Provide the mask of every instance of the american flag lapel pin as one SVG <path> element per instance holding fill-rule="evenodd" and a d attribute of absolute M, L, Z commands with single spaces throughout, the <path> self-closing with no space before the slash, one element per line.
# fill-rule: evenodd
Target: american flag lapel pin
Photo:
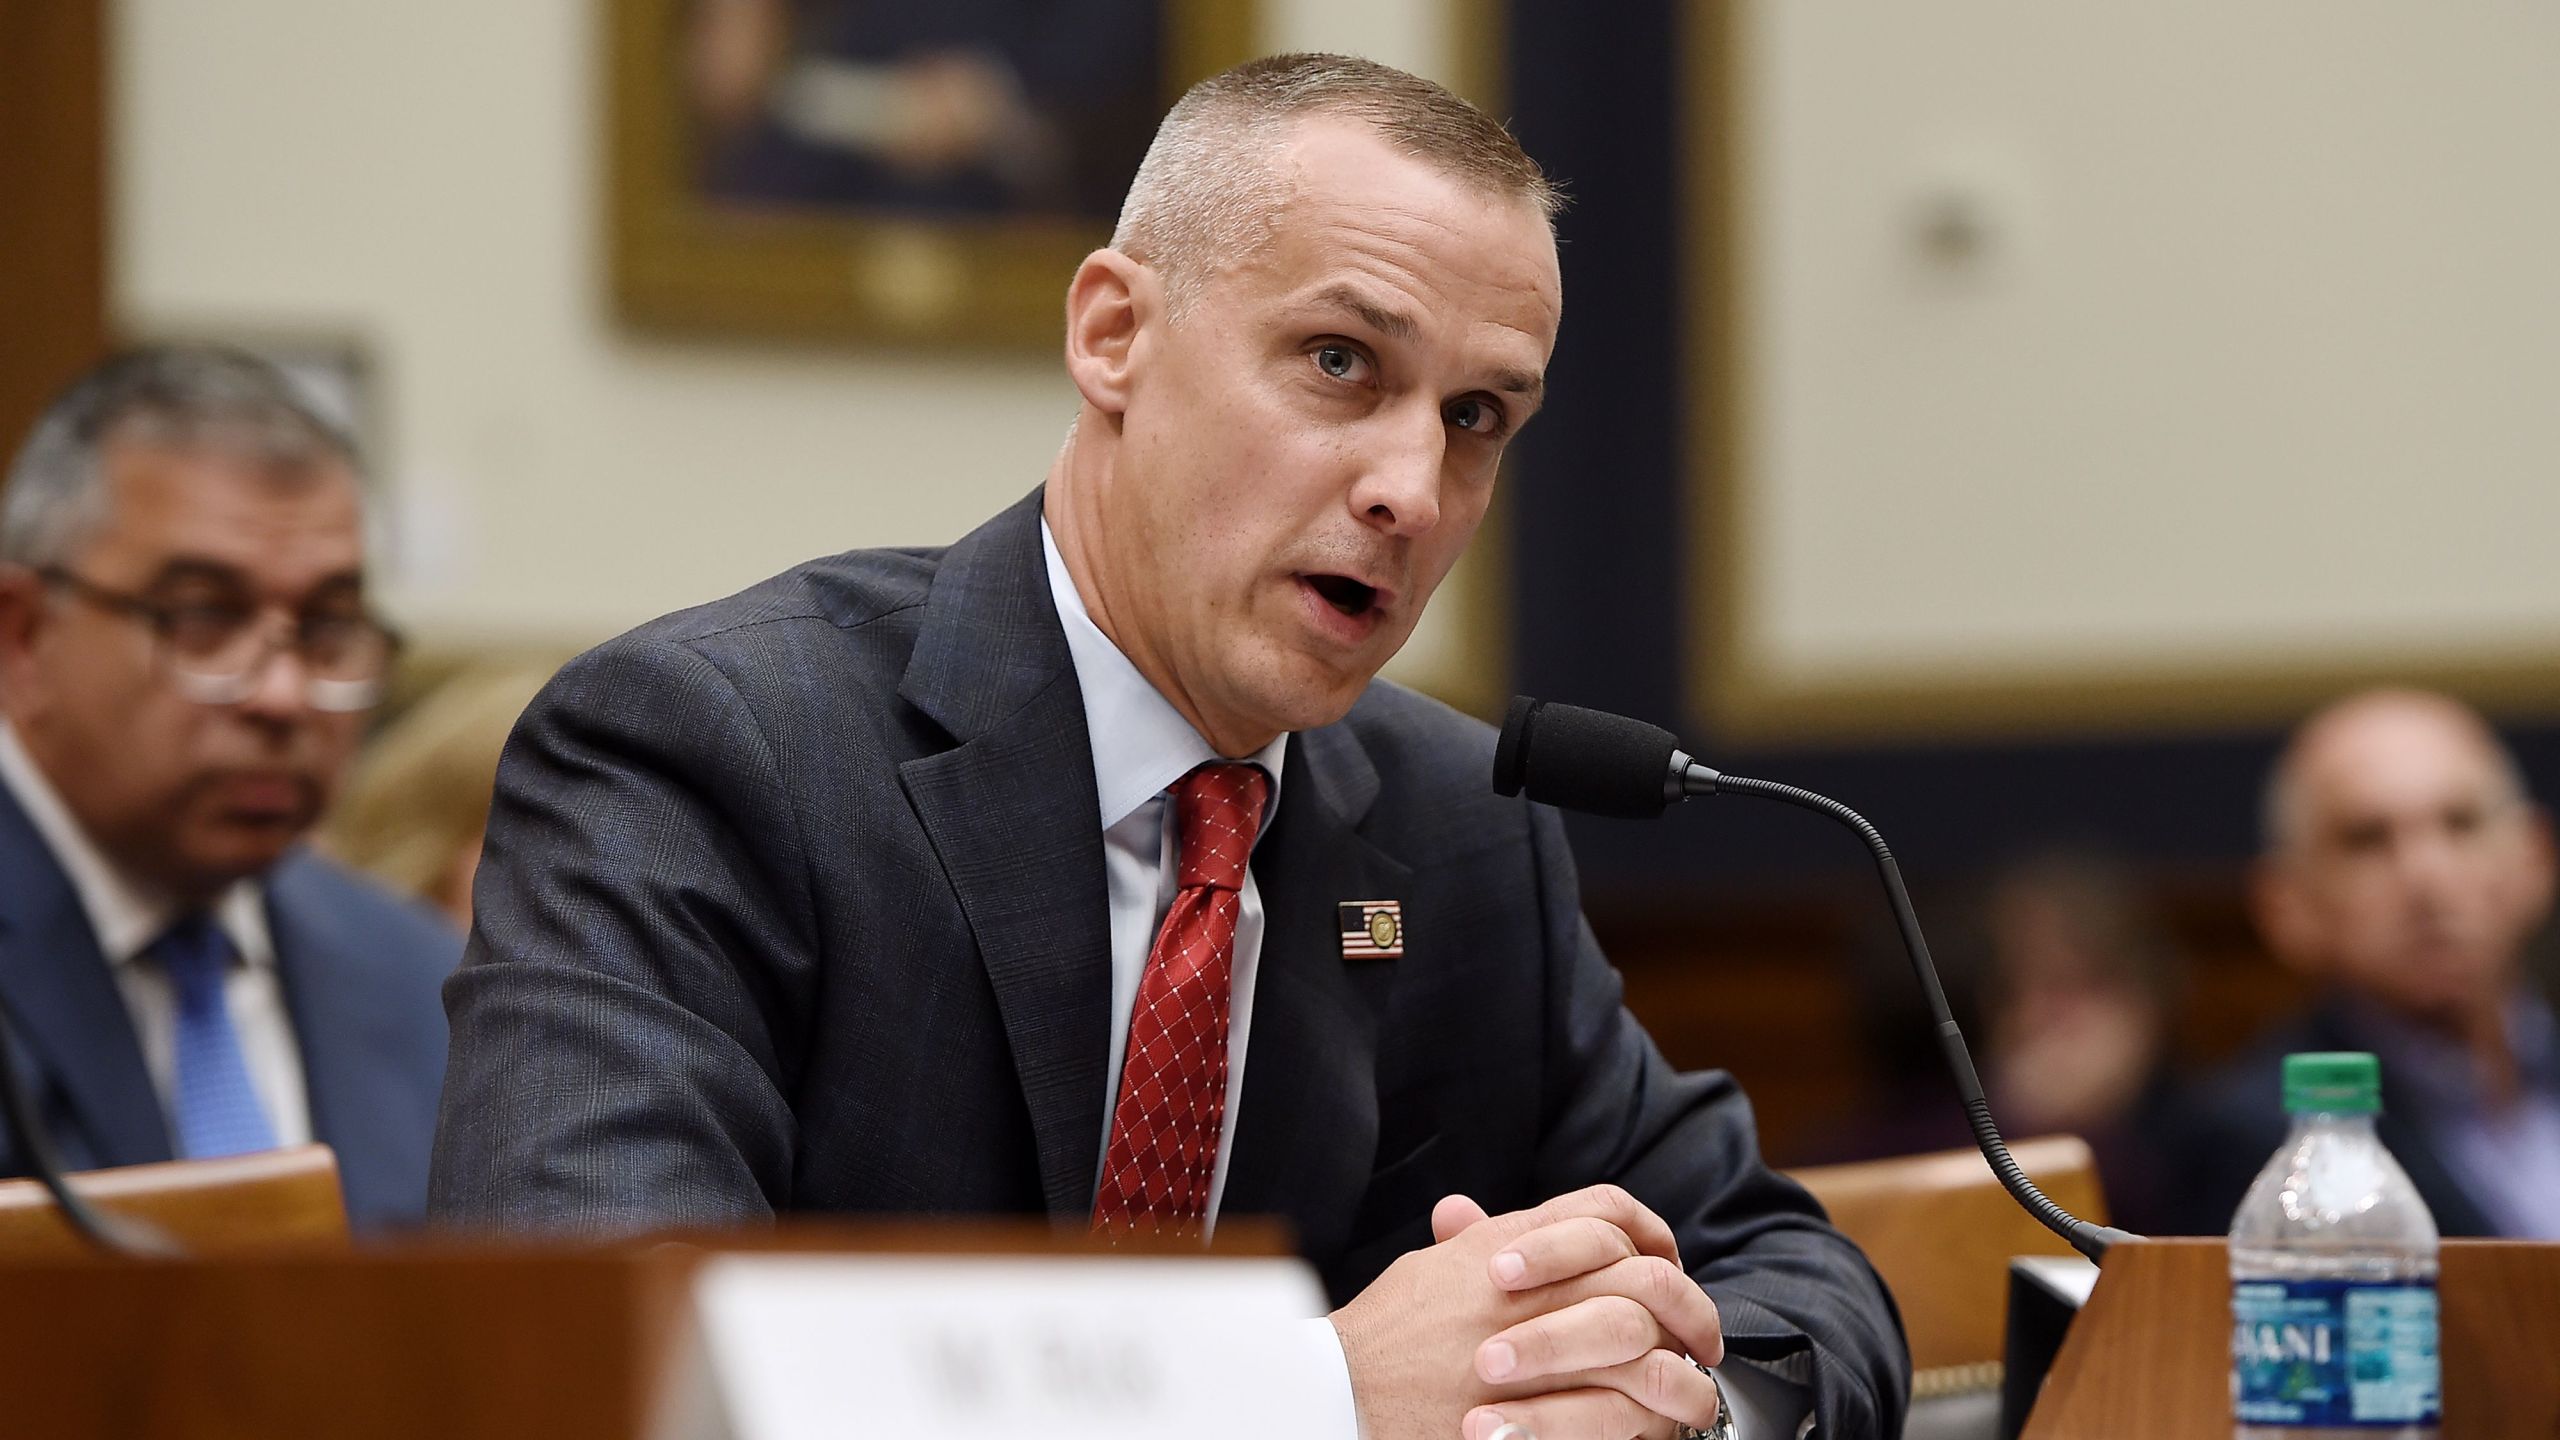
<path fill-rule="evenodd" d="M 1400 901 L 1392 899 L 1341 901 L 1337 907 L 1342 957 L 1347 960 L 1385 959 L 1400 958 L 1404 952 L 1404 933 Z"/>

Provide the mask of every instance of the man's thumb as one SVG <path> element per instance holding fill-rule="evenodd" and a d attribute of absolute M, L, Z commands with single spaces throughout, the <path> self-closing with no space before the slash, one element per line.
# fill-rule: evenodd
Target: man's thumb
<path fill-rule="evenodd" d="M 1470 1198 L 1462 1195 L 1449 1195 L 1436 1203 L 1431 1218 L 1435 1244 L 1449 1240 L 1488 1217 L 1487 1212 Z"/>

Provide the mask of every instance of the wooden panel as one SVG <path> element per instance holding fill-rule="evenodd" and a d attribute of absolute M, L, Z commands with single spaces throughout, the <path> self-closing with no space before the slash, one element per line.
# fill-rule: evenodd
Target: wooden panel
<path fill-rule="evenodd" d="M 1765 1153 L 1779 1164 L 1839 1157 L 1826 1141 L 1876 1115 L 1906 1108 L 1911 1097 L 1868 1049 L 1855 949 L 1885 923 L 1882 899 L 1864 874 L 1832 887 L 1789 892 L 1695 896 L 1677 913 L 1600 900 L 1591 906 L 1595 931 L 1625 980 L 1627 1004 L 1677 1067 L 1730 1069 L 1752 1096 Z M 2265 955 L 2246 915 L 2240 873 L 2233 870 L 2145 877 L 2143 891 L 2173 947 L 2185 960 L 2185 983 L 2170 1049 L 2179 1075 L 2200 1075 L 2308 1000 L 2306 983 Z M 1896 962 L 1875 977 L 1918 1014 L 1907 969 Z M 1944 941 L 1956 918 L 1922 909 L 1933 940 Z M 1987 1038 L 1977 1020 L 1960 1014 L 1975 1047 Z M 1949 971 L 1950 992 L 1962 992 L 1962 979 Z M 1943 1144 L 1944 1131 L 1919 1143 Z M 1926 1080 L 1941 1083 L 1934 1065 Z"/>
<path fill-rule="evenodd" d="M 238 1156 L 122 1167 L 71 1176 L 73 1189 L 99 1208 L 148 1221 L 193 1254 L 214 1255 L 297 1247 L 332 1249 L 348 1244 L 349 1230 L 333 1152 L 322 1144 Z M 51 1197 L 35 1179 L 0 1180 L 0 1260 L 85 1256 L 89 1246 L 63 1220 Z"/>
<path fill-rule="evenodd" d="M 1967 1149 L 1792 1172 L 1827 1208 L 1835 1224 L 1865 1251 L 1901 1308 L 1915 1372 L 1989 1364 L 2003 1355 L 2009 1258 L 2019 1254 L 2072 1254 L 2070 1246 L 2034 1220 L 2006 1193 L 1979 1152 Z M 2104 1205 L 2091 1152 L 2077 1137 L 2050 1136 L 2013 1143 L 2012 1156 L 2050 1199 L 2081 1219 L 2105 1223 Z"/>
<path fill-rule="evenodd" d="M 13 455 L 35 417 L 70 378 L 102 353 L 107 343 L 104 106 L 106 93 L 103 0 L 0 0 L 0 455 Z"/>
<path fill-rule="evenodd" d="M 77 1263 L 11 1268 L 2 1281 L 12 1302 L 0 1310 L 0 1390 L 8 1394 L 11 1434 L 201 1440 L 246 1436 L 486 1437 L 490 1440 L 640 1440 L 668 1354 L 685 1261 L 600 1252 L 417 1253 L 241 1262 Z"/>
<path fill-rule="evenodd" d="M 345 1436 L 376 1440 L 632 1440 L 665 1434 L 663 1408 L 691 1390 L 688 1295 L 695 1267 L 719 1250 L 976 1255 L 1201 1254 L 1199 1245 L 1134 1237 L 1116 1244 L 1030 1222 L 801 1223 L 772 1230 L 675 1233 L 610 1242 L 495 1245 L 449 1239 L 346 1254 L 135 1262 L 88 1258 L 0 1267 L 0 1433 L 68 1440 L 230 1440 L 251 1436 Z M 1220 1226 L 1213 1255 L 1260 1256 L 1287 1253 L 1276 1226 L 1243 1222 Z"/>
<path fill-rule="evenodd" d="M 2109 1254 L 2091 1302 L 2075 1321 L 2024 1433 L 2025 1440 L 2115 1440 L 2134 1433 L 2158 1437 L 2228 1437 L 2231 1433 L 2229 1382 L 2230 1320 L 2226 1248 L 2219 1240 L 2167 1240 L 2119 1246 Z M 2446 1440 L 2524 1440 L 2560 1431 L 2560 1262 L 2560 1245 L 2499 1241 L 2448 1241 L 2442 1252 L 2442 1338 Z"/>

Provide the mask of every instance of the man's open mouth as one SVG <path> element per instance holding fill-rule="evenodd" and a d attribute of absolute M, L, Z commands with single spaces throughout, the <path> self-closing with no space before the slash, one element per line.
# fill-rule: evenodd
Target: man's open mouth
<path fill-rule="evenodd" d="M 1326 574 L 1304 576 L 1306 581 L 1324 600 L 1346 616 L 1360 616 L 1369 612 L 1377 602 L 1377 592 L 1373 587 L 1345 576 Z"/>

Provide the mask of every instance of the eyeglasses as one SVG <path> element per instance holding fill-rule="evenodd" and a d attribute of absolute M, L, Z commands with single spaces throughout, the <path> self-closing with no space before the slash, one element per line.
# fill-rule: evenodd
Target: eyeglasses
<path fill-rule="evenodd" d="M 378 704 L 402 641 L 394 631 L 363 610 L 319 610 L 275 615 L 263 607 L 225 600 L 166 601 L 103 587 L 58 566 L 37 572 L 44 581 L 100 608 L 143 621 L 152 630 L 180 694 L 197 703 L 228 706 L 248 699 L 277 652 L 290 646 L 303 668 L 306 703 L 321 711 L 352 713 Z"/>

